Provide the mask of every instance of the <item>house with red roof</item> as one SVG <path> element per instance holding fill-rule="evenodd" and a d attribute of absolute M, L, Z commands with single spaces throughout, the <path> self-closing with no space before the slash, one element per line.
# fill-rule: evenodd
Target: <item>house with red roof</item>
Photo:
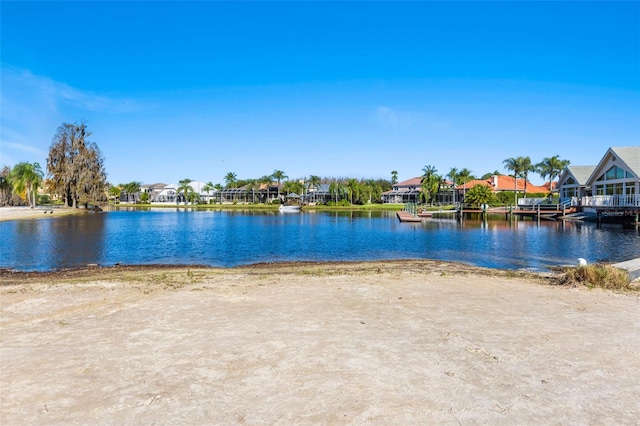
<path fill-rule="evenodd" d="M 516 191 L 520 193 L 531 194 L 549 194 L 549 189 L 543 186 L 536 186 L 523 179 L 516 179 L 513 177 L 505 175 L 494 175 L 489 178 L 484 180 L 472 180 L 456 187 L 457 193 L 463 196 L 466 191 L 477 185 L 484 185 L 489 187 L 494 193 L 503 192 L 512 192 Z"/>

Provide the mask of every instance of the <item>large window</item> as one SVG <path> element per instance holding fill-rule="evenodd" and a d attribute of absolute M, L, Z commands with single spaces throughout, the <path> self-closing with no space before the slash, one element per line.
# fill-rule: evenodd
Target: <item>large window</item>
<path fill-rule="evenodd" d="M 622 179 L 630 178 L 634 178 L 634 175 L 617 166 L 613 166 L 597 179 L 597 181 L 606 181 Z"/>

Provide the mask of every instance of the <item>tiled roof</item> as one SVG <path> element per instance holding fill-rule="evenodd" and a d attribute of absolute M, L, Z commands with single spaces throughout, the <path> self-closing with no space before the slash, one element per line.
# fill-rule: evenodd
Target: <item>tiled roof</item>
<path fill-rule="evenodd" d="M 401 182 L 399 182 L 393 185 L 395 187 L 400 187 L 398 188 L 405 187 L 413 186 L 417 187 L 421 186 L 422 178 L 423 177 L 415 177 Z"/>
<path fill-rule="evenodd" d="M 473 180 L 457 187 L 458 190 L 467 190 L 472 188 L 477 185 L 485 185 L 490 187 L 494 192 L 507 191 L 513 191 L 516 183 L 514 177 L 503 175 L 495 175 L 490 178 L 485 180 Z M 527 193 L 546 193 L 550 191 L 546 188 L 541 186 L 536 186 L 527 181 L 526 190 Z M 517 179 L 517 190 L 521 192 L 525 190 L 525 183 L 523 179 Z"/>

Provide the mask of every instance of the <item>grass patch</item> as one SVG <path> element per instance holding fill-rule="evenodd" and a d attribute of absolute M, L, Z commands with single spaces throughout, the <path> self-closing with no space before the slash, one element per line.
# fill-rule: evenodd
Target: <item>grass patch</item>
<path fill-rule="evenodd" d="M 580 285 L 584 285 L 590 288 L 601 288 L 613 290 L 623 290 L 636 289 L 631 284 L 629 275 L 627 271 L 607 265 L 594 264 L 590 265 L 567 268 L 560 279 L 560 285 L 570 285 L 575 286 Z"/>

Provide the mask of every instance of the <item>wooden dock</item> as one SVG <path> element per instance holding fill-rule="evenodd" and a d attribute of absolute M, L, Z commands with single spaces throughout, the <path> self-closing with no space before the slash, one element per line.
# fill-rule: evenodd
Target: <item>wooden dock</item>
<path fill-rule="evenodd" d="M 421 222 L 422 218 L 414 215 L 413 214 L 403 210 L 404 211 L 398 211 L 397 214 L 398 219 L 402 222 Z"/>

